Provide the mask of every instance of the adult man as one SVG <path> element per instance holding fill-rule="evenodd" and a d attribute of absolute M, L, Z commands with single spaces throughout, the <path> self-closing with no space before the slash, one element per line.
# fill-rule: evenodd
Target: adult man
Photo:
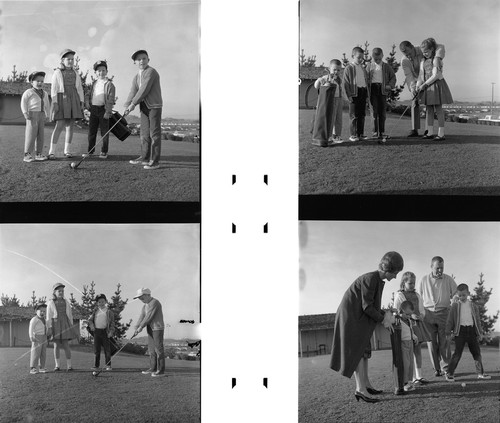
<path fill-rule="evenodd" d="M 435 370 L 435 376 L 442 376 L 443 372 L 447 372 L 448 365 L 451 357 L 450 345 L 446 340 L 446 324 L 451 304 L 451 300 L 457 289 L 457 285 L 453 278 L 443 273 L 444 269 L 444 258 L 436 256 L 431 259 L 431 273 L 423 277 L 417 289 L 422 298 L 425 311 L 424 323 L 426 324 L 432 335 L 432 341 L 428 342 L 428 346 L 429 354 Z"/>
<path fill-rule="evenodd" d="M 145 287 L 138 290 L 134 299 L 140 299 L 144 304 L 135 328 L 134 337 L 145 327 L 147 328 L 148 338 L 148 348 L 150 356 L 150 369 L 141 372 L 143 374 L 151 374 L 152 377 L 159 377 L 164 376 L 165 368 L 165 361 L 163 341 L 164 331 L 164 325 L 162 307 L 159 301 L 151 296 L 151 291 Z"/>
<path fill-rule="evenodd" d="M 417 95 L 416 84 L 418 79 L 420 68 L 420 64 L 423 59 L 424 58 L 420 47 L 414 47 L 411 42 L 407 41 L 400 42 L 400 49 L 404 56 L 401 61 L 401 66 L 405 75 L 405 81 L 413 97 Z M 418 131 L 420 128 L 420 112 L 418 99 L 415 98 L 412 102 L 411 111 L 412 128 L 407 137 L 419 137 Z M 436 58 L 444 59 L 445 55 L 445 48 L 443 44 L 438 44 L 436 50 Z"/>

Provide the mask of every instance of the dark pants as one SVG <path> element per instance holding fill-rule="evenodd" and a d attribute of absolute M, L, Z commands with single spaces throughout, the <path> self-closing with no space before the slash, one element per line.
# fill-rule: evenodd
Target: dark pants
<path fill-rule="evenodd" d="M 164 330 L 152 330 L 148 324 L 147 328 L 148 338 L 148 349 L 150 356 L 150 369 L 153 371 L 157 371 L 162 375 L 165 371 L 165 360 L 164 347 L 163 342 Z"/>
<path fill-rule="evenodd" d="M 105 359 L 105 366 L 111 366 L 111 354 L 110 343 L 108 338 L 106 329 L 97 329 L 96 327 L 94 334 L 94 341 L 95 363 L 95 367 L 100 367 L 100 361 L 101 347 L 105 348 L 104 349 Z"/>
<path fill-rule="evenodd" d="M 420 107 L 418 97 L 416 99 L 412 101 L 411 108 L 411 112 L 412 130 L 414 130 L 418 131 L 420 128 Z"/>
<path fill-rule="evenodd" d="M 426 323 L 431 335 L 432 341 L 428 342 L 428 350 L 435 370 L 437 371 L 441 370 L 448 371 L 448 365 L 450 360 L 451 352 L 449 343 L 446 339 L 445 329 L 447 318 L 449 313 L 449 309 L 447 309 L 436 311 L 431 311 L 426 308 L 425 313 L 424 322 Z"/>
<path fill-rule="evenodd" d="M 371 85 L 370 96 L 370 101 L 372 105 L 373 111 L 374 124 L 374 128 L 373 132 L 380 135 L 384 134 L 385 130 L 386 110 L 387 102 L 386 100 L 387 96 L 382 94 L 382 85 L 377 83 Z"/>
<path fill-rule="evenodd" d="M 479 375 L 484 373 L 480 348 L 474 326 L 460 326 L 459 334 L 455 338 L 455 350 L 451 358 L 448 368 L 448 373 L 453 375 L 456 368 L 461 357 L 466 342 L 475 362 L 476 371 Z"/>
<path fill-rule="evenodd" d="M 366 109 L 367 89 L 358 87 L 358 93 L 357 97 L 353 97 L 353 101 L 349 103 L 349 111 L 351 124 L 350 129 L 351 136 L 357 136 L 364 135 L 364 128 Z"/>
<path fill-rule="evenodd" d="M 109 119 L 104 119 L 105 110 L 105 106 L 91 106 L 89 124 L 88 142 L 89 142 L 88 148 L 88 152 L 94 152 L 94 148 L 96 143 L 96 139 L 98 130 L 100 127 L 101 137 L 109 131 Z M 109 133 L 103 139 L 101 148 L 101 152 L 107 154 L 108 150 L 109 142 Z"/>
<path fill-rule="evenodd" d="M 140 102 L 141 120 L 140 134 L 141 142 L 141 157 L 143 160 L 150 161 L 152 165 L 158 164 L 160 160 L 161 150 L 161 120 L 162 108 L 148 109 L 144 102 Z"/>

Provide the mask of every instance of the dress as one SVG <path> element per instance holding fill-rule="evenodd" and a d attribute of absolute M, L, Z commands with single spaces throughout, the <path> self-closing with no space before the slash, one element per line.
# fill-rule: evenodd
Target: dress
<path fill-rule="evenodd" d="M 423 319 L 416 321 L 416 326 L 413 327 L 413 331 L 418 338 L 419 343 L 423 342 L 427 342 L 432 340 L 432 336 L 426 322 L 425 323 Z M 398 296 L 402 297 L 413 304 L 415 313 L 421 317 L 422 317 L 422 311 L 420 306 L 421 302 L 420 296 L 414 291 L 402 291 L 398 293 Z M 423 302 L 422 307 L 423 309 Z"/>
<path fill-rule="evenodd" d="M 73 333 L 72 326 L 66 313 L 66 300 L 62 299 L 55 299 L 54 302 L 57 312 L 57 318 L 52 319 L 52 327 L 54 340 L 68 340 L 73 338 Z"/>
<path fill-rule="evenodd" d="M 64 84 L 64 93 L 57 93 L 57 98 L 58 110 L 54 117 L 54 120 L 71 119 L 82 119 L 83 117 L 80 102 L 80 98 L 76 86 L 76 78 L 79 77 L 73 69 L 69 68 L 59 69 L 62 75 Z"/>
<path fill-rule="evenodd" d="M 362 275 L 354 281 L 344 295 L 336 314 L 330 368 L 339 372 L 344 376 L 350 378 L 357 367 L 362 357 L 367 355 L 370 340 L 377 323 L 383 321 L 385 315 L 381 310 L 381 299 L 384 285 L 384 281 L 380 278 L 379 272 L 375 271 Z"/>
<path fill-rule="evenodd" d="M 442 79 L 438 79 L 433 83 L 427 87 L 422 96 L 422 103 L 426 105 L 433 105 L 452 104 L 453 100 L 451 92 L 444 78 Z M 433 67 L 433 63 L 434 59 L 430 58 L 431 59 L 426 59 L 423 63 L 424 77 L 424 81 L 426 81 L 432 77 Z M 442 72 L 442 64 L 440 69 L 438 69 L 438 73 Z"/>

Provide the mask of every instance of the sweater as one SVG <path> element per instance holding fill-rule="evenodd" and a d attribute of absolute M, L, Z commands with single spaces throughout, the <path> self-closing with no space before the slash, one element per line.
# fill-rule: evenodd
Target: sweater
<path fill-rule="evenodd" d="M 357 97 L 358 93 L 358 87 L 356 81 L 356 67 L 353 63 L 349 63 L 344 70 L 343 77 L 343 81 L 342 81 L 344 88 L 346 96 L 349 98 Z M 365 81 L 367 82 L 368 98 L 370 97 L 370 91 L 369 78 L 365 68 L 363 68 L 363 72 L 365 77 Z"/>
<path fill-rule="evenodd" d="M 46 325 L 42 319 L 37 316 L 35 316 L 30 320 L 29 327 L 29 335 L 31 339 L 34 335 L 46 335 L 47 331 L 46 329 Z"/>
<path fill-rule="evenodd" d="M 420 294 L 423 300 L 424 307 L 432 311 L 437 311 L 447 309 L 449 309 L 451 302 L 450 300 L 455 293 L 457 288 L 456 282 L 449 275 L 443 274 L 441 279 L 434 278 L 431 273 L 425 276 L 424 276 L 417 287 L 416 291 Z"/>
<path fill-rule="evenodd" d="M 23 114 L 27 113 L 31 111 L 41 111 L 41 98 L 34 88 L 28 88 L 23 94 L 21 98 L 21 109 Z M 50 109 L 50 104 L 49 97 L 47 92 L 43 91 L 44 99 L 44 111 L 47 118 L 49 117 Z"/>
<path fill-rule="evenodd" d="M 163 330 L 165 326 L 164 325 L 162 307 L 159 301 L 152 297 L 150 302 L 143 305 L 139 318 L 135 327 L 136 330 L 141 331 L 145 326 L 150 326 L 152 330 Z"/>
<path fill-rule="evenodd" d="M 104 86 L 105 98 L 105 102 L 104 106 L 107 113 L 111 114 L 113 107 L 115 103 L 115 96 L 116 90 L 114 84 L 108 79 L 107 79 Z M 88 110 L 92 104 L 92 100 L 93 94 L 97 80 L 92 83 L 92 85 L 89 94 L 85 96 L 85 106 Z"/>
<path fill-rule="evenodd" d="M 162 99 L 160 81 L 160 77 L 157 71 L 149 66 L 143 70 L 141 74 L 138 74 L 133 78 L 132 85 L 129 95 L 124 105 L 126 108 L 131 104 L 135 106 L 143 101 L 149 109 L 157 108 L 161 108 L 163 104 Z"/>
<path fill-rule="evenodd" d="M 459 300 L 459 302 L 453 303 L 449 312 L 446 324 L 446 334 L 453 333 L 456 337 L 459 333 L 461 324 L 460 319 L 460 313 L 462 304 Z M 478 306 L 474 303 L 466 300 L 470 302 L 475 331 L 478 336 L 483 334 Z"/>
<path fill-rule="evenodd" d="M 53 299 L 52 299 L 48 301 L 47 306 L 47 316 L 46 320 L 47 328 L 48 329 L 52 328 L 52 319 L 57 319 L 58 316 L 56 307 Z M 70 302 L 66 299 L 64 299 L 66 303 L 66 313 L 68 317 L 70 324 L 73 324 L 73 319 L 71 306 Z"/>
<path fill-rule="evenodd" d="M 57 93 L 64 93 L 64 82 L 62 74 L 61 69 L 57 68 L 52 76 L 51 95 L 53 103 L 57 103 Z M 81 102 L 84 102 L 84 96 L 82 82 L 80 77 L 78 73 L 73 69 L 76 75 L 76 88 Z"/>

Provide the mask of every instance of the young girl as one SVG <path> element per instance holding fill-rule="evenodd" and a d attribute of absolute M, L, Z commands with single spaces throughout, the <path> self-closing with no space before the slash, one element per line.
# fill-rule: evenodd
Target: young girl
<path fill-rule="evenodd" d="M 48 159 L 55 159 L 55 148 L 63 128 L 65 128 L 65 139 L 64 156 L 70 158 L 74 156 L 69 150 L 73 135 L 73 127 L 75 119 L 83 119 L 83 109 L 84 97 L 82 83 L 81 79 L 77 71 L 73 69 L 75 52 L 67 48 L 61 52 L 61 66 L 56 69 L 52 77 L 51 93 L 52 99 L 52 107 L 51 118 L 56 124 L 51 138 L 51 142 Z"/>
<path fill-rule="evenodd" d="M 423 136 L 423 139 L 429 139 L 433 138 L 434 113 L 436 113 L 438 118 L 438 134 L 434 140 L 445 140 L 444 131 L 444 113 L 442 108 L 442 104 L 449 104 L 453 103 L 453 99 L 449 87 L 444 79 L 442 71 L 443 67 L 441 60 L 435 56 L 437 44 L 433 38 L 428 38 L 423 41 L 420 46 L 424 57 L 421 62 L 419 76 L 416 87 L 421 94 L 421 102 L 426 105 L 427 123 L 427 134 Z"/>
<path fill-rule="evenodd" d="M 61 283 L 56 283 L 53 288 L 53 298 L 48 302 L 47 309 L 47 321 L 46 319 L 48 337 L 52 337 L 54 342 L 54 349 L 55 367 L 54 371 L 60 371 L 60 352 L 62 346 L 65 351 L 67 366 L 67 371 L 72 371 L 71 358 L 71 351 L 69 345 L 69 340 L 78 337 L 73 322 L 72 312 L 70 302 L 64 298 L 64 290 L 65 286 Z"/>
<path fill-rule="evenodd" d="M 431 340 L 431 336 L 423 320 L 425 315 L 425 311 L 422 298 L 415 290 L 416 277 L 414 273 L 410 272 L 405 272 L 402 276 L 400 287 L 400 289 L 394 299 L 394 307 L 399 310 L 403 301 L 410 301 L 414 307 L 414 311 L 411 317 L 417 323 L 412 328 L 418 338 L 418 343 L 414 347 L 414 371 L 413 384 L 417 386 L 423 384 L 429 383 L 429 381 L 422 376 L 422 362 L 421 343 L 426 342 Z"/>

